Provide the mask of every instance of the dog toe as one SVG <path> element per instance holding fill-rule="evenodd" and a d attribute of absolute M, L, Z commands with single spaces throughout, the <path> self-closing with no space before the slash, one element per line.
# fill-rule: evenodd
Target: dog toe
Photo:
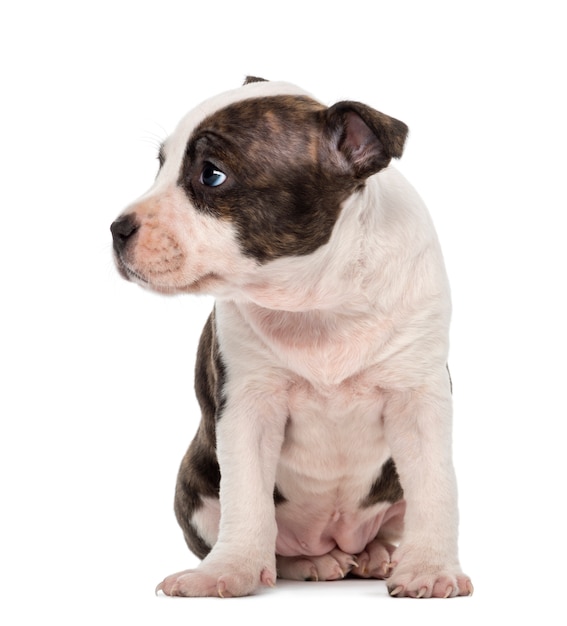
<path fill-rule="evenodd" d="M 355 557 L 338 549 L 334 549 L 326 555 L 310 556 L 286 557 L 278 556 L 277 561 L 278 577 L 286 579 L 308 581 L 325 581 L 338 580 L 344 578 L 351 570 L 359 565 Z"/>

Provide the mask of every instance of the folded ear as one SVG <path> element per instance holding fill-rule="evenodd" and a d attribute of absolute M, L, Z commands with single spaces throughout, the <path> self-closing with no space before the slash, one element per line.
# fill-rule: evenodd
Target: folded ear
<path fill-rule="evenodd" d="M 402 122 L 357 102 L 343 101 L 334 105 L 327 110 L 327 124 L 330 132 L 329 136 L 332 146 L 338 156 L 341 167 L 349 169 L 356 178 L 366 178 L 387 166 L 392 158 L 397 158 L 401 157 L 408 130 L 407 126 Z"/>

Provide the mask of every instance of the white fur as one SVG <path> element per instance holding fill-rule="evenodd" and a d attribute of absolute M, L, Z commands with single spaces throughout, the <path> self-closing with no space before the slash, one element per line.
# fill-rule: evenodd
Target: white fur
<path fill-rule="evenodd" d="M 162 192 L 167 187 L 175 183 L 178 177 L 187 142 L 192 131 L 212 113 L 229 105 L 250 98 L 274 95 L 299 95 L 310 96 L 307 92 L 294 85 L 284 82 L 252 82 L 240 88 L 225 92 L 206 100 L 189 112 L 180 122 L 173 133 L 166 141 L 163 146 L 166 157 L 165 166 L 152 187 L 153 192 Z"/>
<path fill-rule="evenodd" d="M 254 83 L 207 101 L 184 118 L 165 146 L 166 163 L 151 190 L 129 208 L 158 230 L 167 231 L 181 250 L 181 266 L 163 278 L 144 275 L 144 263 L 151 265 L 159 255 L 159 241 L 140 248 L 130 266 L 155 288 L 179 292 L 206 291 L 217 296 L 217 326 L 223 361 L 227 368 L 226 408 L 217 427 L 218 457 L 221 469 L 220 513 L 210 502 L 193 520 L 205 538 L 218 538 L 212 551 L 198 569 L 176 575 L 175 583 L 191 595 L 251 593 L 261 582 L 272 585 L 276 577 L 274 554 L 276 543 L 281 554 L 293 554 L 299 545 L 307 555 L 322 551 L 325 536 L 333 535 L 344 552 L 364 550 L 371 521 L 388 514 L 384 504 L 361 510 L 358 503 L 370 489 L 375 469 L 393 455 L 401 479 L 406 503 L 404 539 L 395 554 L 391 584 L 407 593 L 432 595 L 441 582 L 449 596 L 463 592 L 464 579 L 458 563 L 456 488 L 451 458 L 451 396 L 446 368 L 450 311 L 449 289 L 437 238 L 425 206 L 408 182 L 391 166 L 369 179 L 363 192 L 346 200 L 329 242 L 310 255 L 277 259 L 261 266 L 240 254 L 231 224 L 197 213 L 176 185 L 185 146 L 192 129 L 213 111 L 247 97 L 306 93 L 285 83 Z M 275 480 L 294 503 L 274 509 L 273 492 Z M 351 538 L 345 529 L 356 529 Z"/>
<path fill-rule="evenodd" d="M 437 240 L 423 204 L 399 174 L 390 168 L 370 180 L 361 202 L 345 207 L 329 243 L 310 256 L 277 260 L 256 271 L 254 283 L 246 286 L 240 299 L 216 302 L 219 337 L 231 387 L 254 400 L 246 406 L 246 437 L 261 437 L 267 422 L 280 430 L 273 435 L 281 437 L 285 415 L 291 416 L 285 440 L 301 444 L 284 446 L 278 462 L 277 483 L 295 504 L 278 507 L 279 526 L 310 530 L 304 537 L 303 553 L 317 554 L 333 513 L 349 516 L 349 531 L 363 527 L 366 519 L 376 515 L 380 507 L 359 511 L 358 504 L 370 488 L 373 469 L 394 455 L 406 498 L 405 537 L 416 544 L 414 557 L 406 555 L 393 575 L 421 569 L 412 561 L 431 551 L 431 561 L 443 554 L 449 566 L 459 571 L 456 553 L 457 513 L 455 484 L 451 461 L 451 399 L 446 367 L 450 310 L 449 292 Z M 231 531 L 234 540 L 246 544 L 264 531 L 248 520 Z M 269 489 L 263 500 L 255 495 L 254 513 L 262 520 L 272 519 L 274 511 Z M 226 458 L 223 466 L 233 485 L 244 479 L 241 455 L 231 465 Z M 232 446 L 243 437 L 242 425 L 232 418 L 227 436 Z M 342 551 L 357 553 L 365 544 L 348 543 L 334 527 Z M 243 497 L 251 490 L 246 478 L 238 493 L 245 510 L 251 503 Z M 319 458 L 318 451 L 334 450 L 337 465 L 329 467 L 327 457 Z M 286 535 L 281 533 L 278 552 L 286 554 Z M 257 399 L 271 397 L 270 411 Z M 382 198 L 381 211 L 376 211 L 376 198 Z M 221 510 L 227 510 L 222 493 L 221 489 Z M 368 237 L 360 238 L 361 224 Z M 441 572 L 446 563 L 435 563 Z M 403 543 L 398 554 L 406 554 Z"/>

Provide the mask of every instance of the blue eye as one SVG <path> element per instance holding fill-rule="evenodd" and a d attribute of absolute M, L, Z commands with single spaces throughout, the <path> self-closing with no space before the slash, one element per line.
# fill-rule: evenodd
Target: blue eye
<path fill-rule="evenodd" d="M 200 182 L 206 186 L 211 187 L 215 187 L 219 186 L 224 183 L 227 178 L 225 174 L 210 162 L 205 162 L 203 168 L 200 178 Z"/>

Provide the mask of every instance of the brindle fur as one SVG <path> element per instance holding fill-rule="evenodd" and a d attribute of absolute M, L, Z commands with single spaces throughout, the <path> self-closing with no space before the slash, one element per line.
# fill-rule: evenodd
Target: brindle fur
<path fill-rule="evenodd" d="M 371 151 L 373 172 L 388 166 L 392 157 L 400 156 L 407 131 L 406 125 L 357 102 L 341 102 L 328 109 L 313 99 L 303 96 L 274 96 L 248 99 L 226 107 L 205 119 L 195 130 L 188 141 L 178 183 L 184 190 L 197 210 L 231 221 L 235 226 L 243 253 L 262 263 L 279 257 L 310 254 L 328 241 L 344 200 L 363 185 L 368 173 L 362 168 L 354 177 L 328 148 L 329 141 L 337 143 L 344 154 L 350 155 L 352 148 L 348 144 L 347 126 L 354 124 L 370 126 L 379 138 L 371 145 L 365 146 L 365 154 Z M 206 187 L 199 182 L 204 162 L 209 162 L 229 176 L 224 184 L 217 187 Z M 361 163 L 369 160 L 359 155 Z"/>
<path fill-rule="evenodd" d="M 202 506 L 202 496 L 219 497 L 220 471 L 216 456 L 215 423 L 224 403 L 221 394 L 224 377 L 224 367 L 219 353 L 215 327 L 215 314 L 214 309 L 203 328 L 198 349 L 195 372 L 195 389 L 202 413 L 202 419 L 196 434 L 183 459 L 178 474 L 175 497 L 175 513 L 189 547 L 196 555 L 203 559 L 212 547 L 207 545 L 195 530 L 190 521 L 194 512 Z"/>

